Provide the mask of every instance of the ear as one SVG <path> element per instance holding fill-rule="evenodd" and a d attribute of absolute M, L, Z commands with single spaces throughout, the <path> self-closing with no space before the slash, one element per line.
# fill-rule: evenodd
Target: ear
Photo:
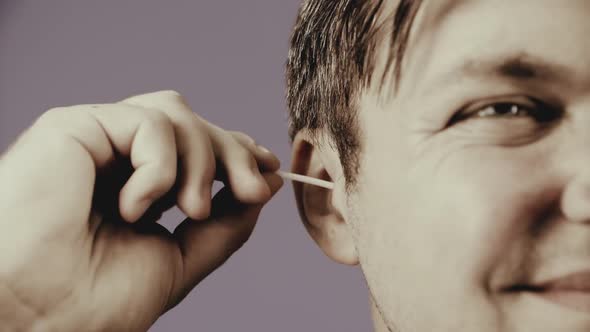
<path fill-rule="evenodd" d="M 344 184 L 336 181 L 333 190 L 327 189 L 312 185 L 297 182 L 293 182 L 295 196 L 300 217 L 310 235 L 328 257 L 339 263 L 350 265 L 358 265 L 358 257 L 351 227 L 346 218 L 346 199 Z M 312 141 L 310 132 L 306 130 L 299 131 L 293 140 L 292 161 L 292 172 L 329 181 L 343 179 L 343 172 L 337 151 L 334 150 L 324 136 Z"/>

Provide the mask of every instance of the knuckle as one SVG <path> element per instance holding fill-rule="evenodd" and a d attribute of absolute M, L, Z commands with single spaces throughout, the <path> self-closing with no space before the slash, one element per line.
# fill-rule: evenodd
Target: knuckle
<path fill-rule="evenodd" d="M 166 89 L 168 90 L 163 90 L 156 92 L 158 94 L 163 97 L 174 98 L 182 98 L 182 96 L 178 91 L 171 89 Z"/>
<path fill-rule="evenodd" d="M 229 151 L 232 157 L 239 161 L 249 165 L 256 162 L 250 151 L 245 148 L 241 146 L 237 146 Z"/>
<path fill-rule="evenodd" d="M 207 130 L 208 129 L 205 123 L 201 121 L 198 117 L 190 117 L 188 122 L 188 126 L 194 128 L 192 129 L 196 132 L 194 133 L 205 133 Z"/>
<path fill-rule="evenodd" d="M 165 109 L 165 110 L 172 118 L 177 120 L 180 124 L 185 123 L 189 123 L 193 122 L 198 119 L 198 118 L 192 110 L 184 97 L 179 93 L 175 91 L 171 90 L 167 90 L 160 93 L 156 99 L 159 99 L 158 104 Z"/>
<path fill-rule="evenodd" d="M 73 115 L 79 115 L 73 112 L 78 109 L 75 107 L 58 107 L 52 108 L 48 110 L 38 117 L 34 124 L 34 127 L 48 129 L 60 129 L 69 122 L 73 120 Z"/>
<path fill-rule="evenodd" d="M 31 126 L 29 134 L 43 141 L 46 147 L 52 151 L 62 153 L 66 151 L 71 147 L 70 143 L 74 140 L 79 144 L 83 145 L 87 150 L 86 141 L 82 138 L 88 134 L 88 120 L 90 116 L 87 112 L 82 112 L 86 109 L 81 105 L 79 106 L 57 107 L 49 109 L 36 119 Z"/>
<path fill-rule="evenodd" d="M 121 102 L 133 105 L 138 105 L 141 107 L 151 108 L 150 104 L 157 107 L 156 108 L 162 107 L 168 105 L 185 105 L 184 100 L 182 96 L 179 92 L 172 90 L 162 90 L 129 97 Z"/>
<path fill-rule="evenodd" d="M 231 134 L 238 140 L 240 140 L 246 142 L 247 144 L 256 145 L 256 141 L 250 136 L 240 131 L 230 131 L 230 135 Z"/>
<path fill-rule="evenodd" d="M 156 93 L 157 97 L 166 102 L 171 104 L 180 106 L 181 109 L 185 110 L 189 110 L 189 109 L 186 102 L 184 97 L 178 92 L 174 90 L 163 90 Z"/>
<path fill-rule="evenodd" d="M 169 117 L 163 112 L 159 110 L 155 109 L 148 109 L 146 108 L 144 113 L 145 121 L 153 126 L 161 128 L 170 126 L 171 125 L 171 121 Z"/>
<path fill-rule="evenodd" d="M 64 117 L 64 113 L 66 113 L 67 109 L 66 107 L 56 107 L 48 110 L 41 115 L 38 120 L 41 122 L 43 122 L 50 121 L 48 122 L 59 120 L 63 118 Z"/>

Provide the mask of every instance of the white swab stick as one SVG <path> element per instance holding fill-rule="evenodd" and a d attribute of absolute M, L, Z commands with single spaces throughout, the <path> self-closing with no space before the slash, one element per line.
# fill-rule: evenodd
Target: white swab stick
<path fill-rule="evenodd" d="M 276 174 L 277 174 L 285 179 L 301 182 L 321 187 L 332 190 L 334 187 L 334 183 L 327 181 L 311 177 L 298 174 L 290 173 L 281 171 L 277 171 Z"/>

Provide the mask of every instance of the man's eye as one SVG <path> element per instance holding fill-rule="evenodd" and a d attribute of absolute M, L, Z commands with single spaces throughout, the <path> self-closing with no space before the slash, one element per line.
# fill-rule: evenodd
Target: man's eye
<path fill-rule="evenodd" d="M 531 110 L 527 107 L 520 105 L 512 103 L 499 103 L 497 104 L 490 105 L 480 110 L 475 113 L 476 116 L 481 118 L 486 117 L 514 117 L 531 116 Z"/>
<path fill-rule="evenodd" d="M 556 120 L 560 115 L 560 111 L 548 105 L 538 101 L 526 102 L 504 102 L 488 103 L 482 106 L 475 105 L 462 112 L 457 113 L 451 120 L 451 124 L 461 121 L 472 119 L 499 119 L 528 118 L 539 123 L 546 123 Z"/>

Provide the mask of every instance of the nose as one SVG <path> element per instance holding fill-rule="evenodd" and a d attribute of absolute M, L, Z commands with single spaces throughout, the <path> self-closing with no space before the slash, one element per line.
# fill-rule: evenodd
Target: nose
<path fill-rule="evenodd" d="M 561 210 L 567 220 L 580 223 L 590 223 L 590 171 L 586 171 L 575 175 L 565 187 L 561 200 Z M 586 166 L 590 169 L 590 163 Z"/>
<path fill-rule="evenodd" d="M 566 131 L 565 136 L 566 137 L 560 150 L 565 153 L 560 155 L 559 162 L 560 166 L 569 182 L 566 182 L 561 199 L 561 209 L 566 219 L 574 222 L 585 223 L 590 223 L 590 113 L 586 112 L 579 112 L 575 120 L 573 119 Z"/>

